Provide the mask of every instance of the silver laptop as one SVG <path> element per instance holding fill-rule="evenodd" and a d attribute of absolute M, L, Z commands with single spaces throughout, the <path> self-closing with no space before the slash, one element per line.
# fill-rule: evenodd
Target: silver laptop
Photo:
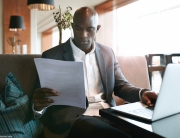
<path fill-rule="evenodd" d="M 118 106 L 114 107 L 111 107 L 114 111 L 124 113 L 134 117 L 137 118 L 149 121 L 155 121 L 180 112 L 180 68 L 180 64 L 168 64 L 166 67 L 165 73 L 164 74 L 163 79 L 156 103 L 153 109 L 150 108 L 140 102 L 131 103 Z"/>
<path fill-rule="evenodd" d="M 166 118 L 164 118 L 164 119 L 152 122 L 151 127 L 152 127 L 152 131 L 157 134 L 166 138 L 179 138 L 180 136 L 180 130 L 179 132 L 180 128 L 179 130 L 180 126 L 180 113 Z"/>

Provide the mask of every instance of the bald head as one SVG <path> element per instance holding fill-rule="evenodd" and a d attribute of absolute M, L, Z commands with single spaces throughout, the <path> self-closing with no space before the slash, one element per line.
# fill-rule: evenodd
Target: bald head
<path fill-rule="evenodd" d="M 98 24 L 98 15 L 96 11 L 92 8 L 88 7 L 83 7 L 79 8 L 79 9 L 75 11 L 73 19 L 73 22 L 75 22 L 75 21 L 80 19 L 81 20 L 87 18 L 92 18 L 94 22 L 94 24 L 95 22 L 97 26 Z"/>
<path fill-rule="evenodd" d="M 94 9 L 87 7 L 83 7 L 77 10 L 76 11 L 73 18 L 73 22 L 72 26 L 74 34 L 74 38 L 73 41 L 76 46 L 80 49 L 86 53 L 90 52 L 91 51 L 93 42 L 96 34 L 100 27 L 100 25 L 98 25 L 98 15 Z"/>

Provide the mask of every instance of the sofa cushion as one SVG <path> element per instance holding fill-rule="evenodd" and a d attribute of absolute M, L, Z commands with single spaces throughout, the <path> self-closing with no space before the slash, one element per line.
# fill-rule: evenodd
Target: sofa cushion
<path fill-rule="evenodd" d="M 6 76 L 9 72 L 12 72 L 16 77 L 21 86 L 24 91 L 28 96 L 29 99 L 32 98 L 32 95 L 34 91 L 37 87 L 38 81 L 38 76 L 34 61 L 34 58 L 39 58 L 42 56 L 39 54 L 0 54 L 0 90 L 2 90 L 5 85 L 5 81 L 4 80 Z"/>
<path fill-rule="evenodd" d="M 20 85 L 17 80 L 11 72 L 6 76 L 5 86 L 4 88 L 0 93 L 0 132 L 1 136 L 22 137 L 37 137 L 42 134 L 43 128 L 43 127 L 39 120 L 33 120 L 31 116 L 32 116 L 32 114 L 31 107 L 29 103 L 28 96 L 25 94 L 24 93 Z"/>
<path fill-rule="evenodd" d="M 147 62 L 144 56 L 117 56 L 117 59 L 121 70 L 126 79 L 133 85 L 140 88 L 145 88 L 150 89 L 149 77 L 148 76 Z M 113 96 L 114 100 L 115 99 L 117 105 L 120 105 L 124 103 L 125 101 L 122 99 L 114 95 Z"/>

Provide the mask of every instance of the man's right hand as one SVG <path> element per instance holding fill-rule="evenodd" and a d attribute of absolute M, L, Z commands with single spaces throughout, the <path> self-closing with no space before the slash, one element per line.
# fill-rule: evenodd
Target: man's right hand
<path fill-rule="evenodd" d="M 43 110 L 44 108 L 48 106 L 52 103 L 53 103 L 53 100 L 47 97 L 52 96 L 57 96 L 60 94 L 55 91 L 55 90 L 47 88 L 39 88 L 35 90 L 33 95 L 34 109 L 34 110 L 39 111 Z"/>

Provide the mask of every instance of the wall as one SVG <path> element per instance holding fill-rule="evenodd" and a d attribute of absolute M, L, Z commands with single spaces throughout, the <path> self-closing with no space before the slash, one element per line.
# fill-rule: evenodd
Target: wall
<path fill-rule="evenodd" d="M 30 13 L 31 21 L 31 54 L 41 54 L 41 33 L 38 33 L 37 28 L 37 10 L 31 10 L 31 15 Z"/>
<path fill-rule="evenodd" d="M 108 46 L 112 48 L 114 47 L 113 41 L 112 40 L 116 37 L 112 36 L 116 33 L 112 32 L 117 30 L 113 27 L 115 27 L 115 16 L 117 15 L 114 15 L 113 10 L 114 10 L 121 7 L 136 1 L 138 0 L 109 0 L 105 2 L 96 6 L 95 5 L 95 10 L 96 10 L 99 16 L 99 23 L 101 26 L 101 27 L 99 31 L 96 36 L 96 41 L 103 44 Z"/>
<path fill-rule="evenodd" d="M 114 35 L 113 30 L 113 11 L 111 11 L 103 13 L 100 10 L 96 9 L 97 13 L 98 11 L 99 19 L 99 23 L 101 26 L 101 27 L 97 34 L 96 35 L 96 41 L 100 43 L 110 47 L 113 48 L 113 43 L 112 38 L 113 40 L 113 33 Z"/>
<path fill-rule="evenodd" d="M 4 53 L 3 52 L 3 0 L 0 0 L 0 54 Z"/>
<path fill-rule="evenodd" d="M 4 17 L 3 24 L 3 30 L 4 28 L 3 34 L 4 38 L 2 39 L 4 40 L 3 51 L 4 54 L 11 54 L 12 52 L 12 47 L 7 41 L 7 40 L 9 37 L 13 37 L 14 33 L 15 32 L 9 31 L 9 27 L 10 17 L 12 15 L 16 15 L 23 16 L 24 18 L 25 30 L 23 31 L 19 31 L 19 38 L 21 41 L 21 45 L 24 44 L 26 44 L 28 46 L 27 49 L 27 53 L 31 53 L 31 44 L 30 39 L 31 41 L 30 30 L 30 11 L 27 7 L 27 0 L 4 0 L 3 7 L 4 7 L 3 12 Z"/>
<path fill-rule="evenodd" d="M 48 30 L 43 32 L 42 35 L 42 50 L 41 48 L 42 52 L 43 52 L 47 50 L 52 47 L 52 29 L 50 29 Z"/>
<path fill-rule="evenodd" d="M 38 31 L 37 36 L 37 41 L 36 45 L 37 43 L 36 48 L 36 53 L 34 54 L 41 54 L 42 52 L 42 47 L 41 49 L 42 45 L 42 40 L 41 42 L 42 37 L 42 33 L 39 33 Z"/>

